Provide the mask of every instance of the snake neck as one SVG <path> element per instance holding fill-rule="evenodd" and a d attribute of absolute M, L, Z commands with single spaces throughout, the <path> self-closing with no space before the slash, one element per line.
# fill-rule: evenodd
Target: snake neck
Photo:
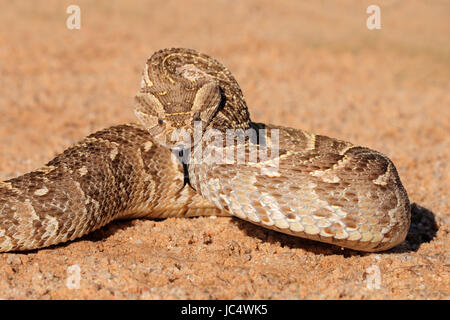
<path fill-rule="evenodd" d="M 245 131 L 251 128 L 251 121 L 247 106 L 246 105 L 244 100 L 240 100 L 237 104 L 229 102 L 226 97 L 221 100 L 220 105 L 216 113 L 213 117 L 211 121 L 205 129 L 213 129 L 218 130 L 224 133 L 228 130 L 236 130 L 240 129 Z"/>

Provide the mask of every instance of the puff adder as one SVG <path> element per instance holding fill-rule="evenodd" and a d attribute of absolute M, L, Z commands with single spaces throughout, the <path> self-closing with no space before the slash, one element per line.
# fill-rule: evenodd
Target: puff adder
<path fill-rule="evenodd" d="M 232 215 L 263 227 L 296 236 L 325 242 L 361 251 L 379 251 L 391 248 L 404 240 L 410 225 L 410 207 L 408 198 L 393 163 L 384 155 L 376 151 L 339 140 L 297 129 L 252 122 L 241 89 L 229 70 L 216 60 L 204 54 L 188 49 L 173 48 L 159 51 L 152 55 L 145 65 L 140 90 L 136 97 L 135 113 L 143 125 L 131 124 L 115 126 L 95 133 L 65 151 L 40 169 L 0 183 L 0 252 L 36 249 L 75 239 L 101 227 L 115 219 L 176 217 L 206 215 Z M 233 138 L 233 144 L 222 145 L 219 140 L 204 135 L 197 141 L 191 138 L 196 134 L 195 123 L 201 123 L 201 134 L 212 130 L 224 138 L 229 130 L 249 133 L 252 129 L 257 133 L 256 137 Z M 252 150 L 267 154 L 264 159 L 251 160 Z M 219 154 L 225 161 L 208 161 Z M 241 162 L 233 158 L 243 149 Z M 175 135 L 182 129 L 187 135 Z"/>

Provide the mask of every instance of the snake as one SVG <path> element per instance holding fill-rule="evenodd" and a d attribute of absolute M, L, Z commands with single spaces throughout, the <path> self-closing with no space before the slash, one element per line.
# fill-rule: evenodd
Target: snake
<path fill-rule="evenodd" d="M 95 132 L 67 149 L 39 169 L 0 183 L 0 252 L 23 251 L 43 248 L 76 239 L 119 219 L 213 216 L 233 216 L 259 226 L 297 237 L 309 239 L 359 251 L 372 252 L 387 250 L 401 243 L 406 237 L 411 222 L 410 203 L 395 166 L 387 156 L 369 148 L 303 130 L 252 121 L 241 88 L 229 70 L 214 58 L 191 49 L 170 48 L 157 51 L 146 62 L 134 107 L 139 123 L 121 124 Z"/>

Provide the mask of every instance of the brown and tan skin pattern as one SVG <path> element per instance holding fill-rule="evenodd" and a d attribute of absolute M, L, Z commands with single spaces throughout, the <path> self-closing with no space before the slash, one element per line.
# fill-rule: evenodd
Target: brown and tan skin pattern
<path fill-rule="evenodd" d="M 407 195 L 401 184 L 394 166 L 388 158 L 370 149 L 355 146 L 323 136 L 317 136 L 298 130 L 287 129 L 268 125 L 266 129 L 270 138 L 272 128 L 280 129 L 280 143 L 279 168 L 275 171 L 271 170 L 270 162 L 263 162 L 240 164 L 228 164 L 196 165 L 191 168 L 191 183 L 194 188 L 218 207 L 230 211 L 233 215 L 270 229 L 289 234 L 363 251 L 377 251 L 389 249 L 405 239 L 410 223 L 410 210 Z M 308 150 L 313 145 L 311 137 L 315 138 L 314 149 Z M 293 137 L 294 145 L 289 141 Z"/>
<path fill-rule="evenodd" d="M 140 92 L 136 98 L 136 114 L 145 127 L 133 124 L 112 127 L 93 134 L 58 156 L 40 169 L 17 178 L 0 183 L 0 252 L 36 249 L 71 240 L 97 229 L 115 219 L 140 218 L 162 218 L 172 216 L 223 215 L 231 214 L 261 226 L 289 234 L 335 244 L 362 251 L 376 251 L 388 249 L 403 241 L 409 228 L 410 214 L 408 198 L 392 162 L 380 153 L 348 143 L 290 128 L 252 123 L 240 88 L 230 72 L 217 61 L 207 56 L 188 49 L 167 49 L 156 53 L 147 61 Z M 247 157 L 250 144 L 263 149 L 272 145 L 271 130 L 279 129 L 280 152 L 267 160 L 254 163 L 214 164 L 203 163 L 189 165 L 188 172 L 192 189 L 186 186 L 183 167 L 169 149 L 190 148 L 188 142 L 178 139 L 171 141 L 173 130 L 182 128 L 191 133 L 194 120 L 200 120 L 205 128 L 213 128 L 223 132 L 227 129 L 265 128 L 269 130 L 267 141 L 257 144 L 247 139 L 245 143 Z M 200 144 L 222 154 L 228 150 L 204 139 Z M 272 171 L 274 161 L 280 161 L 278 170 Z"/>
<path fill-rule="evenodd" d="M 201 121 L 204 131 L 208 128 L 213 128 L 223 131 L 227 129 L 248 129 L 250 125 L 250 119 L 247 107 L 241 90 L 231 73 L 216 60 L 208 56 L 189 49 L 169 49 L 156 52 L 147 62 L 143 74 L 140 91 L 136 98 L 135 114 L 149 131 L 154 141 L 163 146 L 169 148 L 182 144 L 188 146 L 183 141 L 175 139 L 171 140 L 173 131 L 177 129 L 184 129 L 192 135 L 194 121 Z"/>
<path fill-rule="evenodd" d="M 93 134 L 58 156 L 40 169 L 16 178 L 0 183 L 0 252 L 40 248 L 74 239 L 93 231 L 116 219 L 136 218 L 140 217 L 159 218 L 175 216 L 217 215 L 221 212 L 189 188 L 183 188 L 184 175 L 178 160 L 174 159 L 168 150 L 157 146 L 151 141 L 148 132 L 139 125 L 130 124 L 112 127 Z"/>
<path fill-rule="evenodd" d="M 157 143 L 167 148 L 191 147 L 191 156 L 195 157 L 199 153 L 183 140 L 172 138 L 173 129 L 182 128 L 191 133 L 194 119 L 201 119 L 204 129 L 213 128 L 223 132 L 227 129 L 266 128 L 268 137 L 266 143 L 246 141 L 246 162 L 242 164 L 234 162 L 223 164 L 208 162 L 207 156 L 202 163 L 190 163 L 189 168 L 190 183 L 195 190 L 218 207 L 227 211 L 233 215 L 264 227 L 285 233 L 363 251 L 379 251 L 391 248 L 404 240 L 410 225 L 410 207 L 407 194 L 401 183 L 394 165 L 387 157 L 376 151 L 327 137 L 295 129 L 251 122 L 243 96 L 236 81 L 228 70 L 215 59 L 188 49 L 166 49 L 156 53 L 147 61 L 140 92 L 137 97 L 136 114 Z M 279 131 L 279 155 L 273 155 L 266 161 L 248 162 L 250 144 L 267 152 L 272 142 L 270 137 L 273 128 Z M 224 147 L 213 140 L 203 139 L 202 145 L 226 157 L 228 151 L 236 155 L 237 145 Z M 279 165 L 277 170 L 272 170 L 277 160 Z M 176 113 L 177 119 L 170 118 Z"/>

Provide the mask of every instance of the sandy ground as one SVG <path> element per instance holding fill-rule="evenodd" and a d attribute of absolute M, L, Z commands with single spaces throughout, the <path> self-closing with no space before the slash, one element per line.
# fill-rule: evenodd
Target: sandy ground
<path fill-rule="evenodd" d="M 0 254 L 0 299 L 255 299 L 448 299 L 450 295 L 449 267 L 450 111 L 450 80 L 449 3 L 445 1 L 377 1 L 381 7 L 382 30 L 367 30 L 365 8 L 374 1 L 235 1 L 231 0 L 165 1 L 72 1 L 0 1 L 0 88 L 0 179 L 7 179 L 37 168 L 89 133 L 111 125 L 133 121 L 132 100 L 140 82 L 140 74 L 146 58 L 156 50 L 167 47 L 189 47 L 213 55 L 231 69 L 244 91 L 253 120 L 301 128 L 371 147 L 388 155 L 395 163 L 413 206 L 413 223 L 406 242 L 385 253 L 365 254 L 271 232 L 232 218 L 169 219 L 162 221 L 139 220 L 114 223 L 77 241 L 38 251 Z M 66 29 L 67 6 L 75 2 L 81 7 L 81 30 Z"/>

